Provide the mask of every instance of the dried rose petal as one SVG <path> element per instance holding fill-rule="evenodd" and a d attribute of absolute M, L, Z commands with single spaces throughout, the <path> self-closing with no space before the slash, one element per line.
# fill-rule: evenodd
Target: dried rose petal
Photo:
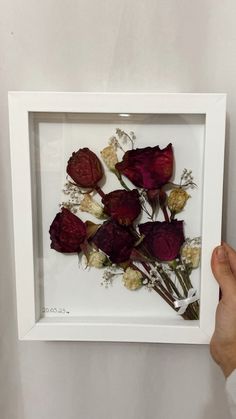
<path fill-rule="evenodd" d="M 127 261 L 129 258 L 135 242 L 135 239 L 128 229 L 127 227 L 120 225 L 113 220 L 105 221 L 93 238 L 92 241 L 99 249 L 109 256 L 110 260 L 114 263 L 121 263 Z"/>
<path fill-rule="evenodd" d="M 168 146 L 161 150 L 159 146 L 130 150 L 125 153 L 123 157 L 123 161 L 116 164 L 117 171 L 126 176 L 134 185 L 147 189 L 157 189 L 161 187 L 169 181 L 172 175 L 173 169 L 173 153 L 172 146 L 170 143 Z"/>
<path fill-rule="evenodd" d="M 56 215 L 51 225 L 49 230 L 51 241 L 51 248 L 59 252 L 66 253 L 72 253 L 80 251 L 80 246 L 84 241 L 86 237 L 86 227 L 82 220 L 65 208 L 62 208 L 62 211 Z"/>
<path fill-rule="evenodd" d="M 99 159 L 92 151 L 87 148 L 84 148 L 77 151 L 78 152 L 73 152 L 68 162 L 67 167 L 67 172 L 77 185 L 84 188 L 94 188 L 103 176 L 103 169 Z"/>
<path fill-rule="evenodd" d="M 107 194 L 103 197 L 102 202 L 104 205 L 104 212 L 111 216 L 115 220 L 124 225 L 130 225 L 137 218 L 141 211 L 141 205 L 139 199 L 139 192 L 135 189 L 131 191 L 121 190 L 116 190 L 111 192 Z"/>
<path fill-rule="evenodd" d="M 147 248 L 151 255 L 161 261 L 169 261 L 175 259 L 179 255 L 181 246 L 184 242 L 183 221 L 172 220 L 170 223 L 165 221 L 163 222 L 149 222 L 139 225 L 140 233 L 145 235 L 143 243 Z"/>

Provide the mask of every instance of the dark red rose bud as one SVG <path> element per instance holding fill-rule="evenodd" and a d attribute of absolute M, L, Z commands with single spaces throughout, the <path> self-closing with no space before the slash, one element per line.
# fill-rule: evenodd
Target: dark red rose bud
<path fill-rule="evenodd" d="M 97 156 L 92 151 L 87 148 L 84 148 L 77 151 L 78 152 L 73 152 L 68 162 L 67 167 L 67 172 L 77 185 L 84 188 L 94 188 L 103 176 L 103 169 L 101 164 Z"/>
<path fill-rule="evenodd" d="M 126 176 L 135 186 L 144 188 L 145 189 L 159 189 L 170 180 L 173 170 L 173 153 L 172 146 L 170 143 L 168 146 L 161 150 L 159 146 L 130 150 L 125 153 L 123 157 L 123 161 L 116 164 L 117 171 Z"/>
<path fill-rule="evenodd" d="M 51 248 L 59 252 L 66 253 L 72 253 L 80 251 L 80 246 L 84 241 L 86 237 L 86 227 L 84 223 L 76 216 L 67 209 L 63 207 L 61 212 L 57 214 L 52 223 L 49 230 L 51 241 Z"/>
<path fill-rule="evenodd" d="M 109 215 L 115 220 L 124 225 L 130 225 L 137 218 L 141 211 L 141 205 L 139 199 L 139 192 L 135 189 L 131 191 L 121 190 L 116 190 L 111 192 L 107 194 L 103 197 L 102 202 L 104 205 L 104 212 Z"/>
<path fill-rule="evenodd" d="M 119 225 L 113 220 L 109 220 L 104 223 L 97 232 L 93 238 L 92 241 L 96 246 L 109 256 L 111 262 L 116 263 L 120 263 L 124 262 L 128 260 L 136 240 L 130 232 L 127 227 Z"/>
<path fill-rule="evenodd" d="M 183 221 L 172 220 L 170 223 L 165 221 L 163 222 L 149 222 L 139 225 L 140 233 L 145 235 L 143 243 L 147 248 L 151 255 L 161 261 L 169 261 L 175 259 L 179 255 L 181 246 L 184 242 Z"/>

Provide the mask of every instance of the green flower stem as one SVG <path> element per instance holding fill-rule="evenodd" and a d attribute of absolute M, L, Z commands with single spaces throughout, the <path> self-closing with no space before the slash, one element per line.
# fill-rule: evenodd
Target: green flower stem
<path fill-rule="evenodd" d="M 178 271 L 181 276 L 187 287 L 187 289 L 188 289 L 192 288 L 192 284 L 190 279 L 189 274 L 185 265 L 182 265 L 181 263 L 176 266 L 183 266 L 184 268 L 184 270 L 182 270 Z"/>
<path fill-rule="evenodd" d="M 165 277 L 164 272 L 160 272 L 161 270 L 161 269 L 157 271 L 160 273 L 160 274 L 163 280 L 168 291 L 172 296 L 173 292 L 173 289 L 170 283 L 168 275 L 166 275 Z"/>
<path fill-rule="evenodd" d="M 157 267 L 156 269 L 157 269 L 159 273 L 162 277 L 162 278 L 166 284 L 168 283 L 171 288 L 171 292 L 174 291 L 177 297 L 180 298 L 182 297 L 179 291 L 176 286 L 167 273 L 164 272 L 162 268 Z"/>
<path fill-rule="evenodd" d="M 150 219 L 153 221 L 153 215 L 155 214 L 151 214 L 147 209 L 143 203 L 141 203 L 141 206 L 143 210 L 147 215 L 149 218 Z"/>
<path fill-rule="evenodd" d="M 171 307 L 173 309 L 176 311 L 177 311 L 174 306 L 173 302 L 174 300 L 172 296 L 166 292 L 165 288 L 162 286 L 161 288 L 163 289 L 158 288 L 160 287 L 154 286 L 153 289 L 168 303 Z M 132 264 L 131 266 L 135 266 L 133 267 L 140 272 L 144 277 L 146 279 L 149 281 L 149 279 L 147 275 L 140 269 L 135 265 Z M 141 264 L 145 265 L 145 263 L 143 263 Z"/>
<path fill-rule="evenodd" d="M 105 194 L 102 190 L 97 184 L 95 187 L 96 192 L 103 198 L 105 197 Z"/>
<path fill-rule="evenodd" d="M 126 184 L 122 178 L 122 177 L 119 172 L 116 171 L 114 172 L 120 183 L 123 187 L 125 190 L 130 191 L 130 189 Z"/>
<path fill-rule="evenodd" d="M 174 300 L 173 297 L 170 301 L 168 298 L 165 291 L 164 287 L 160 287 L 160 284 L 157 285 L 159 286 L 154 286 L 153 288 L 177 313 L 179 309 L 174 307 L 174 303 L 173 305 Z M 199 317 L 198 316 L 195 312 L 193 312 L 190 306 L 191 305 L 189 305 L 186 310 L 181 316 L 182 317 L 186 320 L 198 320 Z"/>
<path fill-rule="evenodd" d="M 187 291 L 192 288 L 193 288 L 193 286 L 187 270 L 185 266 L 185 270 L 183 271 L 178 271 L 178 273 L 181 277 L 186 287 Z M 195 302 L 190 304 L 191 309 L 193 310 L 197 317 L 198 320 L 199 318 L 199 302 L 197 301 Z"/>
<path fill-rule="evenodd" d="M 161 205 L 162 212 L 163 210 L 164 217 L 166 222 L 169 222 L 169 216 L 165 205 L 163 205 L 162 207 Z"/>
<path fill-rule="evenodd" d="M 165 289 L 164 291 L 159 288 L 159 286 L 154 286 L 153 288 L 171 307 L 173 309 L 176 311 L 177 311 L 174 306 L 173 301 L 174 300 L 170 300 L 166 294 Z"/>
<path fill-rule="evenodd" d="M 175 308 L 174 303 L 175 299 L 169 294 L 161 284 L 159 284 L 153 287 L 153 288 L 178 314 L 178 308 Z M 197 320 L 199 319 L 199 315 L 196 311 L 191 308 L 192 304 L 191 304 L 187 307 L 186 311 L 180 316 L 182 317 L 186 320 Z"/>
<path fill-rule="evenodd" d="M 174 267 L 173 269 L 178 279 L 183 291 L 185 297 L 187 297 L 188 293 L 188 289 L 179 271 Z"/>
<path fill-rule="evenodd" d="M 188 291 L 192 286 L 188 273 L 185 269 L 184 274 L 184 279 L 178 270 L 176 268 L 178 264 L 174 260 L 175 264 L 172 268 L 176 275 L 183 290 L 183 294 L 180 292 L 172 280 L 166 272 L 164 272 L 162 268 L 157 269 L 164 282 L 164 285 L 157 282 L 153 288 L 172 308 L 178 314 L 179 309 L 174 307 L 174 301 L 177 299 L 174 296 L 174 292 L 178 299 L 183 299 L 187 297 Z M 199 306 L 198 302 L 194 302 L 189 305 L 186 310 L 181 316 L 186 320 L 199 320 Z M 145 270 L 149 273 L 151 268 L 149 263 L 153 264 L 155 261 L 151 256 L 146 248 L 141 243 L 140 249 L 144 254 L 148 258 L 150 258 L 149 262 L 141 262 Z M 138 269 L 143 276 L 149 281 L 149 277 L 135 265 L 135 269 Z M 136 235 L 136 239 L 138 235 L 139 236 L 135 229 L 133 229 L 132 234 Z M 186 279 L 189 286 L 189 288 L 185 282 Z"/>
<path fill-rule="evenodd" d="M 187 308 L 185 312 L 185 313 L 182 314 L 182 317 L 185 318 L 189 319 L 190 320 L 199 320 L 199 315 L 192 310 L 191 303 Z M 187 317 L 184 317 L 185 316 Z"/>
<path fill-rule="evenodd" d="M 185 288 L 185 295 L 187 298 L 189 289 L 193 287 L 190 279 L 189 276 L 185 270 L 184 273 L 175 269 L 175 272 L 184 291 Z M 196 300 L 196 302 L 190 304 L 187 309 L 188 309 L 189 312 L 192 312 L 195 319 L 199 319 L 199 304 Z M 184 289 L 183 287 L 184 285 Z"/>
<path fill-rule="evenodd" d="M 125 134 L 128 138 L 130 140 L 132 149 L 134 148 L 134 142 L 132 138 L 131 139 L 130 135 L 125 132 Z"/>
<path fill-rule="evenodd" d="M 174 303 L 175 299 L 172 294 L 172 290 L 168 291 L 162 284 L 158 283 L 158 285 L 156 285 L 152 288 L 173 308 L 173 310 L 177 311 L 178 310 L 174 307 Z M 150 271 L 150 267 L 144 262 L 141 263 L 148 273 Z M 144 274 L 147 280 L 149 281 L 149 280 L 148 276 Z M 140 272 L 143 274 L 143 273 L 141 270 Z"/>

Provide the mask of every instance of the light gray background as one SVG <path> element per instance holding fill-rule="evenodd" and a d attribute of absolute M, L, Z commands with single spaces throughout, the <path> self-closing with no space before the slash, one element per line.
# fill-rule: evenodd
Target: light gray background
<path fill-rule="evenodd" d="M 12 212 L 8 125 L 7 90 L 89 91 L 146 91 L 169 92 L 228 92 L 228 112 L 223 236 L 236 247 L 236 227 L 235 222 L 236 200 L 236 143 L 236 4 L 234 0 L 64 0 L 0 0 L 0 194 L 1 200 L 0 215 L 0 267 L 1 271 L 0 294 L 0 419 L 155 419 L 228 419 L 229 415 L 224 390 L 224 380 L 221 373 L 210 358 L 207 346 L 107 343 L 67 343 L 21 342 L 17 341 L 12 229 Z"/>

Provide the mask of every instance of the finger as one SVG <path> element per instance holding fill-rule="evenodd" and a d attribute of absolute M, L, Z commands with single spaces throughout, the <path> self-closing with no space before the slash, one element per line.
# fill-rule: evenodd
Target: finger
<path fill-rule="evenodd" d="M 218 246 L 213 252 L 211 262 L 212 271 L 221 289 L 223 295 L 230 294 L 232 294 L 232 292 L 236 292 L 236 279 L 234 276 L 230 266 L 229 259 L 226 249 L 222 246 Z"/>
<path fill-rule="evenodd" d="M 236 279 L 236 252 L 231 246 L 224 242 L 223 243 L 224 249 L 225 249 L 228 255 L 230 266 L 233 273 Z"/>

